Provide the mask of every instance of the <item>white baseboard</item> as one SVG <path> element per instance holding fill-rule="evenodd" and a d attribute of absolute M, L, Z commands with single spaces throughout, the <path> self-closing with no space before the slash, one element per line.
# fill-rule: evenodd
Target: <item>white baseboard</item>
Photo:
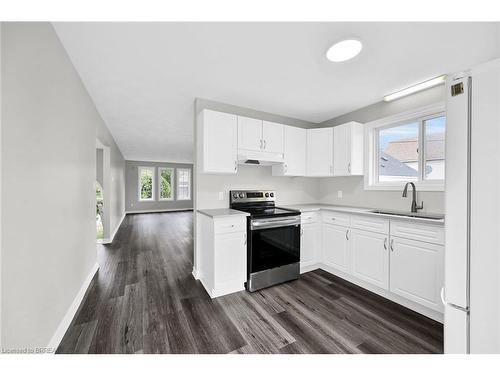
<path fill-rule="evenodd" d="M 149 213 L 167 212 L 184 211 L 193 211 L 193 208 L 180 208 L 176 209 L 174 208 L 172 209 L 166 209 L 146 210 L 142 210 L 126 211 L 126 214 Z"/>
<path fill-rule="evenodd" d="M 47 347 L 52 348 L 57 349 L 72 321 L 79 307 L 82 302 L 86 292 L 94 276 L 100 267 L 97 262 L 92 268 L 86 279 L 84 281 L 80 289 L 56 330 Z"/>
<path fill-rule="evenodd" d="M 106 244 L 110 244 L 113 241 L 116 234 L 124 219 L 126 215 L 126 211 L 122 216 L 118 224 L 115 228 L 110 238 L 106 239 L 104 239 L 98 243 Z"/>

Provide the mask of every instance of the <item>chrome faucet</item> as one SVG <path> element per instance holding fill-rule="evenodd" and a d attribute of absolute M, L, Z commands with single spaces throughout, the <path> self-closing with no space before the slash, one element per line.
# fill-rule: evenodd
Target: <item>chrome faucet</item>
<path fill-rule="evenodd" d="M 416 198 L 416 188 L 414 183 L 412 182 L 407 182 L 404 188 L 402 195 L 402 197 L 407 197 L 408 184 L 412 186 L 412 197 L 411 212 L 416 213 L 418 209 L 423 209 L 423 201 L 420 205 L 417 205 Z"/>

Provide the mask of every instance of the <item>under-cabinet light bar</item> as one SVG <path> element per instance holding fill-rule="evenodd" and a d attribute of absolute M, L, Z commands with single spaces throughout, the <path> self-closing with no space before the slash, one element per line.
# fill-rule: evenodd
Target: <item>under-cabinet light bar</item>
<path fill-rule="evenodd" d="M 442 75 L 415 85 L 396 92 L 388 95 L 384 96 L 384 101 L 392 101 L 405 96 L 427 89 L 444 83 L 447 75 Z"/>

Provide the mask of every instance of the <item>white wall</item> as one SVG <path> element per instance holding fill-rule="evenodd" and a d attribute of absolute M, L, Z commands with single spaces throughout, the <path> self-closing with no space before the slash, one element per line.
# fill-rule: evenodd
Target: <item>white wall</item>
<path fill-rule="evenodd" d="M 320 202 L 329 204 L 350 205 L 372 207 L 387 209 L 409 210 L 411 203 L 411 193 L 408 198 L 401 198 L 402 191 L 380 191 L 364 190 L 363 177 L 336 177 L 319 179 Z M 365 123 L 416 108 L 436 103 L 445 100 L 444 86 L 440 86 L 391 102 L 379 102 L 374 104 L 321 123 L 316 127 L 336 126 L 351 121 Z M 418 201 L 424 201 L 424 212 L 444 213 L 444 192 L 418 192 Z M 340 189 L 343 193 L 343 198 L 338 198 L 337 193 Z"/>
<path fill-rule="evenodd" d="M 124 210 L 124 161 L 53 29 L 49 23 L 3 23 L 2 28 L 2 56 L 3 74 L 1 87 L 2 117 L 1 161 L 2 165 L 2 305 L 2 348 L 46 347 L 96 261 L 95 226 L 95 190 L 96 137 L 111 148 L 113 191 L 111 206 L 112 225 L 116 225 Z"/>

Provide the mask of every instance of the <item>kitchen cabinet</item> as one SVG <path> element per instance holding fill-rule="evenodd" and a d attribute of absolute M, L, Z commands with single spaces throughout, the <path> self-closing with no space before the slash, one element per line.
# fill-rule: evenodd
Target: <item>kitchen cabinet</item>
<path fill-rule="evenodd" d="M 241 149 L 253 151 L 261 151 L 263 146 L 262 133 L 262 120 L 255 119 L 241 116 L 237 116 L 238 128 L 238 149 Z"/>
<path fill-rule="evenodd" d="M 246 216 L 216 217 L 211 217 L 198 213 L 197 216 L 197 253 L 199 254 L 198 269 L 199 278 L 209 295 L 213 298 L 239 291 L 244 290 L 244 283 L 246 282 L 247 260 L 247 247 Z"/>
<path fill-rule="evenodd" d="M 388 289 L 389 277 L 389 236 L 384 233 L 379 233 L 357 229 L 353 229 L 349 232 L 351 263 L 351 275 L 384 289 Z"/>
<path fill-rule="evenodd" d="M 313 177 L 327 177 L 333 175 L 333 128 L 319 128 L 317 129 L 307 129 L 307 156 L 306 158 L 307 162 L 306 175 Z"/>
<path fill-rule="evenodd" d="M 346 273 L 348 273 L 350 268 L 349 265 L 349 243 L 348 239 L 349 233 L 349 228 L 341 226 L 324 223 L 322 225 L 322 262 L 329 266 Z"/>
<path fill-rule="evenodd" d="M 284 125 L 277 123 L 266 121 L 262 121 L 262 131 L 263 151 L 273 153 L 283 154 L 284 150 Z"/>
<path fill-rule="evenodd" d="M 321 233 L 320 225 L 317 221 L 316 213 L 310 214 L 302 214 L 301 227 L 301 244 L 300 265 L 301 273 L 314 269 L 312 267 L 318 263 Z"/>
<path fill-rule="evenodd" d="M 443 285 L 444 255 L 444 246 L 410 239 L 396 237 L 392 237 L 390 243 L 390 291 L 403 297 L 435 310 L 443 312 L 443 305 L 440 298 L 440 292 Z"/>
<path fill-rule="evenodd" d="M 283 138 L 284 140 L 283 129 L 284 125 L 280 124 L 246 117 L 238 116 L 238 149 L 262 152 L 276 153 L 283 154 Z"/>
<path fill-rule="evenodd" d="M 306 176 L 306 159 L 307 155 L 306 146 L 306 129 L 283 125 L 283 146 L 284 162 L 279 164 L 273 165 L 272 170 L 272 174 L 276 176 Z"/>
<path fill-rule="evenodd" d="M 363 175 L 364 153 L 364 125 L 356 122 L 350 122 L 345 124 L 340 125 L 333 127 L 333 176 L 342 176 Z"/>
<path fill-rule="evenodd" d="M 237 171 L 237 115 L 214 111 L 206 109 L 200 112 L 198 119 L 198 132 L 197 136 L 198 158 L 199 171 L 202 173 L 213 174 L 235 174 Z"/>

